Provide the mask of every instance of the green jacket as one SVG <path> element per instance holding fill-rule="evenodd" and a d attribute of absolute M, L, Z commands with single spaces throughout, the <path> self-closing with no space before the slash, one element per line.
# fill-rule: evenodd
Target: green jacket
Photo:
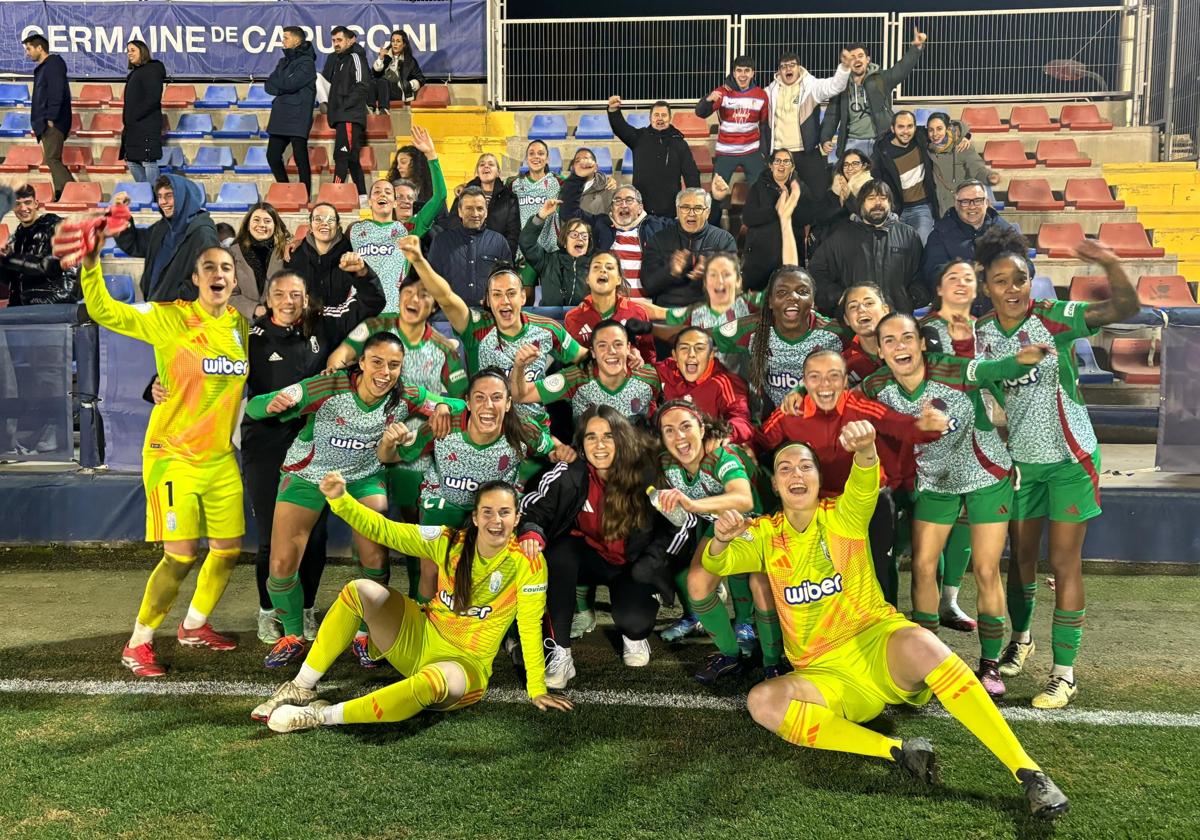
<path fill-rule="evenodd" d="M 910 47 L 901 60 L 890 68 L 882 69 L 875 63 L 870 64 L 861 86 L 875 130 L 876 138 L 890 128 L 893 114 L 892 105 L 892 91 L 909 75 L 920 59 L 924 47 Z M 839 158 L 843 155 L 847 142 L 847 128 L 851 97 L 857 95 L 855 81 L 851 78 L 844 92 L 829 102 L 822 123 L 820 137 L 822 144 L 838 136 L 837 154 Z"/>
<path fill-rule="evenodd" d="M 561 250 L 547 251 L 538 242 L 545 221 L 535 213 L 522 228 L 519 239 L 519 245 L 528 263 L 537 273 L 538 283 L 542 291 L 540 305 L 572 307 L 582 302 L 589 292 L 586 280 L 592 252 L 591 248 L 582 256 L 574 258 Z"/>

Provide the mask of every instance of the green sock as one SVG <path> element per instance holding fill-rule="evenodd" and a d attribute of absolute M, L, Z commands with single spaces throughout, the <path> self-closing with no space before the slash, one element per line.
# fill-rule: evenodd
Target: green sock
<path fill-rule="evenodd" d="M 935 613 L 926 613 L 918 612 L 914 610 L 912 614 L 912 621 L 918 625 L 925 628 L 937 635 L 939 625 L 939 616 Z"/>
<path fill-rule="evenodd" d="M 404 557 L 409 586 L 408 589 L 408 596 L 412 599 L 417 600 L 419 596 L 421 573 L 421 562 L 420 558 L 409 556 Z"/>
<path fill-rule="evenodd" d="M 674 581 L 684 617 L 696 615 L 694 606 L 689 598 L 687 586 L 688 568 L 686 567 L 678 571 L 674 576 Z"/>
<path fill-rule="evenodd" d="M 730 657 L 737 657 L 739 653 L 736 637 L 726 608 L 715 592 L 702 600 L 693 603 L 693 609 L 721 653 Z"/>
<path fill-rule="evenodd" d="M 1012 632 L 1017 633 L 1027 633 L 1030 629 L 1034 613 L 1037 588 L 1036 579 L 1028 583 L 1023 584 L 1015 561 L 1010 560 L 1008 576 L 1006 582 L 1006 595 L 1009 613 L 1012 623 Z"/>
<path fill-rule="evenodd" d="M 1053 614 L 1052 629 L 1052 641 L 1053 665 L 1073 668 L 1079 649 L 1082 636 L 1085 610 L 1072 611 L 1055 609 Z"/>
<path fill-rule="evenodd" d="M 268 594 L 278 617 L 283 626 L 285 635 L 303 636 L 303 595 L 298 572 L 284 578 L 269 576 L 267 584 Z"/>
<path fill-rule="evenodd" d="M 994 661 L 998 660 L 1003 643 L 1006 619 L 1002 616 L 996 616 L 986 615 L 981 613 L 978 617 L 977 628 L 981 650 L 981 659 Z"/>
<path fill-rule="evenodd" d="M 738 625 L 751 623 L 755 612 L 749 582 L 749 574 L 740 574 L 727 577 L 726 582 L 733 601 L 734 611 L 733 623 Z"/>
<path fill-rule="evenodd" d="M 778 665 L 782 658 L 784 646 L 782 632 L 778 614 L 775 610 L 764 611 L 755 608 L 754 613 L 762 654 L 763 666 L 770 666 Z"/>
<path fill-rule="evenodd" d="M 589 608 L 589 597 L 590 587 L 585 585 L 583 586 L 576 586 L 576 601 L 575 612 L 586 612 Z"/>
<path fill-rule="evenodd" d="M 971 557 L 971 537 L 969 525 L 957 523 L 951 529 L 946 546 L 943 551 L 943 569 L 941 585 L 956 587 L 960 586 Z"/>
<path fill-rule="evenodd" d="M 390 577 L 390 566 L 386 563 L 384 569 L 374 569 L 365 567 L 360 564 L 359 569 L 362 577 L 387 587 Z M 367 632 L 368 628 L 364 618 L 360 623 L 359 632 Z"/>

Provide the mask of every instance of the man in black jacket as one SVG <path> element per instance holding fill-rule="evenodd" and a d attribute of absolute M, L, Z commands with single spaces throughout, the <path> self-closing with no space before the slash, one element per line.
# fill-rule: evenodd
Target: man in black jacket
<path fill-rule="evenodd" d="M 288 178 L 283 159 L 284 149 L 290 144 L 297 170 L 298 182 L 304 185 L 311 199 L 311 175 L 307 140 L 311 130 L 316 86 L 315 53 L 303 30 L 299 27 L 290 26 L 283 29 L 283 56 L 264 84 L 265 91 L 274 96 L 267 128 L 269 138 L 266 154 L 275 182 L 287 184 Z"/>
<path fill-rule="evenodd" d="M 614 133 L 633 153 L 633 185 L 640 191 L 647 213 L 670 217 L 674 212 L 674 200 L 682 182 L 685 187 L 700 187 L 699 172 L 689 145 L 681 133 L 671 125 L 669 106 L 663 100 L 652 105 L 649 127 L 636 129 L 628 124 L 622 114 L 620 96 L 611 96 L 608 103 L 609 122 Z"/>
<path fill-rule="evenodd" d="M 737 253 L 736 241 L 731 233 L 708 222 L 713 198 L 701 188 L 689 188 L 679 192 L 676 199 L 676 223 L 665 227 L 651 239 L 643 260 L 641 278 L 644 291 L 657 306 L 669 307 L 686 306 L 704 299 L 703 281 L 707 259 L 718 252 Z"/>
<path fill-rule="evenodd" d="M 816 304 L 819 311 L 834 318 L 837 314 L 838 303 L 843 293 L 857 282 L 873 283 L 881 288 L 894 310 L 909 313 L 928 302 L 928 297 L 919 279 L 922 246 L 914 230 L 899 220 L 892 210 L 892 194 L 887 182 L 873 178 L 863 186 L 858 195 L 861 214 L 835 227 L 816 249 L 808 267 L 817 283 Z"/>
<path fill-rule="evenodd" d="M 66 65 L 61 55 L 50 55 L 48 41 L 40 34 L 31 34 L 22 41 L 27 57 L 36 64 L 31 105 L 31 121 L 34 134 L 42 145 L 44 163 L 50 169 L 56 197 L 60 196 L 65 183 L 75 180 L 62 161 L 62 149 L 71 127 L 72 119 L 72 102 Z"/>
<path fill-rule="evenodd" d="M 33 186 L 23 185 L 15 190 L 14 213 L 19 223 L 13 234 L 0 253 L 0 287 L 7 283 L 9 290 L 9 306 L 74 303 L 81 299 L 77 267 L 64 271 L 52 253 L 52 240 L 56 226 L 64 220 L 52 213 L 42 213 Z"/>
<path fill-rule="evenodd" d="M 939 213 L 935 171 L 928 149 L 928 137 L 924 128 L 917 126 L 914 112 L 903 110 L 893 116 L 891 130 L 881 135 L 875 147 L 872 168 L 873 174 L 887 182 L 894 197 L 893 208 L 901 220 L 915 230 L 922 244 L 928 239 Z"/>
<path fill-rule="evenodd" d="M 366 206 L 367 194 L 364 175 L 358 155 L 366 142 L 367 104 L 371 88 L 368 61 L 364 50 L 356 41 L 356 34 L 344 26 L 334 27 L 332 41 L 335 52 L 327 58 L 321 74 L 329 84 L 327 111 L 329 124 L 335 129 L 334 153 L 336 182 L 344 183 L 349 175 L 357 187 L 361 206 Z"/>

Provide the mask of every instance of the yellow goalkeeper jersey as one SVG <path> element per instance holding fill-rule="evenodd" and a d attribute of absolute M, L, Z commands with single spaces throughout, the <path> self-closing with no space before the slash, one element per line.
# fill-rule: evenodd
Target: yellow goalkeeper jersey
<path fill-rule="evenodd" d="M 490 679 L 492 665 L 507 629 L 516 617 L 526 670 L 528 695 L 532 698 L 546 693 L 543 651 L 542 620 L 545 609 L 548 574 L 545 561 L 541 554 L 534 560 L 527 559 L 514 537 L 501 552 L 492 558 L 482 558 L 476 550 L 473 562 L 470 607 L 463 615 L 452 611 L 454 592 L 454 571 L 461 555 L 462 541 L 453 541 L 456 531 L 439 526 L 418 526 L 394 522 L 362 505 L 347 493 L 330 502 L 331 510 L 367 539 L 409 555 L 431 560 L 438 568 L 437 593 L 424 609 L 431 624 L 444 644 L 446 654 L 473 659 Z M 447 548 L 451 559 L 447 564 Z"/>
<path fill-rule="evenodd" d="M 100 266 L 81 269 L 81 286 L 89 314 L 95 322 L 115 332 L 152 344 L 159 378 L 169 395 L 166 401 L 153 407 L 143 447 L 143 458 L 175 458 L 200 466 L 232 453 L 232 437 L 248 372 L 247 340 L 248 328 L 246 319 L 230 305 L 218 318 L 210 315 L 195 300 L 131 305 L 115 301 L 108 292 Z"/>
<path fill-rule="evenodd" d="M 747 531 L 754 539 L 736 539 L 716 556 L 707 547 L 701 561 L 706 569 L 719 576 L 763 571 L 768 576 L 783 632 L 786 656 L 800 670 L 824 654 L 852 640 L 859 633 L 888 618 L 899 615 L 884 598 L 873 569 L 867 534 L 879 491 L 879 461 L 869 468 L 853 465 L 842 496 L 823 500 L 808 527 L 801 533 L 788 522 L 782 512 L 757 518 Z"/>

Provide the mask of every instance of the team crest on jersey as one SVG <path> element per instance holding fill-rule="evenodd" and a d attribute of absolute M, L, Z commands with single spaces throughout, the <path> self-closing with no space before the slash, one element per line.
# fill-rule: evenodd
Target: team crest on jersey
<path fill-rule="evenodd" d="M 642 401 L 637 398 L 633 398 L 630 402 L 631 413 L 636 414 L 640 414 L 642 409 Z"/>
<path fill-rule="evenodd" d="M 500 591 L 503 581 L 503 574 L 498 570 L 490 574 L 488 588 L 490 593 L 494 595 Z"/>
<path fill-rule="evenodd" d="M 174 532 L 177 527 L 177 519 L 175 511 L 168 511 L 165 518 L 167 531 Z"/>
<path fill-rule="evenodd" d="M 232 337 L 235 344 L 236 344 L 240 349 L 243 345 L 241 336 L 239 331 L 235 326 L 232 330 Z"/>
<path fill-rule="evenodd" d="M 561 391 L 565 386 L 565 377 L 559 372 L 548 377 L 544 380 L 544 384 L 547 389 L 553 391 Z"/>
<path fill-rule="evenodd" d="M 501 456 L 498 460 L 497 467 L 498 471 L 503 472 L 507 470 L 511 463 L 510 457 L 506 454 Z"/>
<path fill-rule="evenodd" d="M 286 387 L 280 393 L 288 398 L 294 403 L 298 402 L 303 396 L 303 387 L 297 383 Z"/>
<path fill-rule="evenodd" d="M 419 527 L 419 534 L 425 541 L 432 542 L 438 540 L 442 535 L 442 526 L 431 526 L 425 525 Z"/>
<path fill-rule="evenodd" d="M 719 328 L 719 332 L 724 336 L 732 338 L 736 336 L 738 327 L 736 321 L 728 321 Z"/>
<path fill-rule="evenodd" d="M 320 351 L 319 343 L 315 335 L 310 338 L 310 349 L 313 354 L 318 354 Z"/>

